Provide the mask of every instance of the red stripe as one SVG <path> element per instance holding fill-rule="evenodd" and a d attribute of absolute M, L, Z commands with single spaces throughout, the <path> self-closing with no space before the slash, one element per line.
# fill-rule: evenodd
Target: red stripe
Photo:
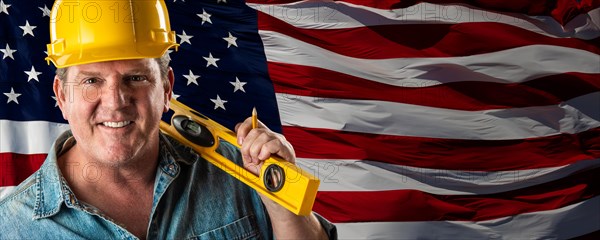
<path fill-rule="evenodd" d="M 298 157 L 320 159 L 349 159 L 370 160 L 408 166 L 437 169 L 476 171 L 496 171 L 519 170 L 562 166 L 579 161 L 600 158 L 600 127 L 576 134 L 561 134 L 553 136 L 518 140 L 465 140 L 399 136 L 369 134 L 365 133 L 345 132 L 326 129 L 313 129 L 287 126 L 283 130 L 284 134 L 294 147 Z"/>
<path fill-rule="evenodd" d="M 592 198 L 600 194 L 600 168 L 591 170 L 551 182 L 517 190 L 495 194 L 479 195 L 437 195 L 414 190 L 376 191 L 372 192 L 361 191 L 355 192 L 319 192 L 314 206 L 314 210 L 329 220 L 335 222 L 401 221 L 481 221 L 512 216 L 524 213 L 557 209 Z M 523 176 L 515 176 L 514 181 L 523 180 Z"/>
<path fill-rule="evenodd" d="M 42 164 L 46 158 L 46 154 L 35 154 L 27 155 L 23 154 L 7 153 L 0 153 L 0 187 L 5 186 L 14 186 L 19 184 L 37 170 Z"/>
<path fill-rule="evenodd" d="M 352 99 L 386 101 L 442 108 L 473 111 L 482 110 L 554 105 L 570 99 L 600 90 L 600 74 L 568 73 L 547 76 L 520 84 L 509 84 L 469 81 L 448 83 L 427 87 L 409 86 L 405 87 L 393 86 L 364 79 L 329 70 L 314 67 L 273 62 L 268 62 L 268 68 L 276 92 L 304 96 L 343 99 Z"/>
<path fill-rule="evenodd" d="M 542 15 L 551 16 L 563 25 L 577 16 L 583 14 L 600 7 L 600 1 L 594 0 L 582 0 L 578 1 L 568 0 L 549 1 L 545 0 L 519 1 L 478 0 L 428 0 L 424 1 L 420 0 L 345 0 L 333 0 L 333 2 L 343 2 L 380 9 L 395 9 L 408 8 L 422 2 L 445 5 L 448 4 L 464 4 L 482 8 L 488 11 L 496 11 L 518 13 L 541 16 Z M 303 0 L 247 0 L 246 3 L 267 4 L 283 4 L 299 2 Z"/>
<path fill-rule="evenodd" d="M 600 38 L 588 41 L 575 38 L 555 38 L 542 35 L 514 26 L 498 23 L 480 23 L 438 24 L 406 24 L 360 27 L 349 29 L 307 29 L 297 28 L 272 16 L 258 11 L 258 29 L 278 32 L 297 39 L 339 54 L 357 58 L 374 59 L 401 58 L 446 57 L 466 56 L 494 52 L 514 48 L 532 45 L 554 45 L 584 50 L 600 54 Z"/>

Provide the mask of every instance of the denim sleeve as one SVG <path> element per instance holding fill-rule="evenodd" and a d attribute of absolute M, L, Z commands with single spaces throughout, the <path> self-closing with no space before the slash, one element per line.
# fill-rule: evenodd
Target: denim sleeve
<path fill-rule="evenodd" d="M 224 157 L 243 167 L 243 162 L 241 154 L 238 148 L 227 141 L 221 140 L 218 147 L 217 146 L 216 152 L 220 154 Z"/>

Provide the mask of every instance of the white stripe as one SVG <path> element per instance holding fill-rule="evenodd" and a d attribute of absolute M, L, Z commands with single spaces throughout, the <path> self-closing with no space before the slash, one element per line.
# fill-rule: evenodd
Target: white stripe
<path fill-rule="evenodd" d="M 442 221 L 418 222 L 375 222 L 353 223 L 336 223 L 340 239 L 567 239 L 583 235 L 600 229 L 600 197 L 595 197 L 584 202 L 553 210 L 528 213 L 493 220 L 476 222 Z"/>
<path fill-rule="evenodd" d="M 600 122 L 586 116 L 569 105 L 565 104 L 547 106 L 477 111 L 464 111 L 391 102 L 367 100 L 337 99 L 310 97 L 278 93 L 276 96 L 283 126 L 298 126 L 302 127 L 331 129 L 343 131 L 402 136 L 410 136 L 453 139 L 490 140 L 523 139 L 556 135 L 562 133 L 579 133 L 600 126 Z"/>
<path fill-rule="evenodd" d="M 0 201 L 10 194 L 17 187 L 15 186 L 7 186 L 3 187 L 0 187 Z"/>
<path fill-rule="evenodd" d="M 338 72 L 361 78 L 395 86 L 410 87 L 426 87 L 451 82 L 474 81 L 509 83 L 519 83 L 545 76 L 569 72 L 592 73 L 600 73 L 598 65 L 599 55 L 587 51 L 565 47 L 545 45 L 531 45 L 490 53 L 460 57 L 410 58 L 375 59 L 363 59 L 345 56 L 276 32 L 261 30 L 260 34 L 265 48 L 265 53 L 268 61 L 316 67 Z"/>
<path fill-rule="evenodd" d="M 9 152 L 21 154 L 42 154 L 47 153 L 57 137 L 63 132 L 69 129 L 68 124 L 40 121 L 27 121 L 23 122 L 19 121 L 4 120 L 0 120 L 0 152 Z"/>
<path fill-rule="evenodd" d="M 594 16 L 598 13 L 598 9 L 579 15 L 564 26 L 549 16 L 530 16 L 523 14 L 503 13 L 484 10 L 466 5 L 443 5 L 428 3 L 420 3 L 407 8 L 388 10 L 368 7 L 346 3 L 342 1 L 326 1 L 305 1 L 295 3 L 274 5 L 258 4 L 247 4 L 252 8 L 279 19 L 297 28 L 312 29 L 341 29 L 371 26 L 409 24 L 451 24 L 481 22 L 487 22 L 500 23 L 517 27 L 546 36 L 561 38 L 568 38 L 593 39 L 600 36 L 600 28 Z"/>
<path fill-rule="evenodd" d="M 300 158 L 295 161 L 297 165 L 320 179 L 319 191 L 376 191 L 399 190 L 416 190 L 434 194 L 453 195 L 489 194 L 509 191 L 541 184 L 566 177 L 574 173 L 600 167 L 600 159 L 580 161 L 569 165 L 558 167 L 523 170 L 487 172 L 477 171 L 466 171 L 420 168 L 363 160 L 341 160 L 309 159 Z"/>

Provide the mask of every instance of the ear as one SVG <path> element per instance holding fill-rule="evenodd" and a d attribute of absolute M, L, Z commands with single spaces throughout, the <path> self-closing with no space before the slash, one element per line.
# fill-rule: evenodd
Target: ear
<path fill-rule="evenodd" d="M 68 89 L 64 89 L 62 81 L 58 77 L 58 75 L 55 75 L 53 85 L 53 89 L 56 99 L 58 105 L 62 113 L 64 119 L 68 121 L 68 106 L 67 99 L 68 97 L 66 93 L 67 93 Z"/>
<path fill-rule="evenodd" d="M 164 89 L 165 91 L 164 93 L 165 97 L 165 101 L 164 106 L 165 106 L 163 111 L 166 112 L 169 110 L 170 105 L 170 101 L 172 97 L 173 92 L 174 80 L 174 73 L 172 68 L 170 67 L 169 66 L 168 75 L 168 82 L 169 82 L 168 86 Z"/>

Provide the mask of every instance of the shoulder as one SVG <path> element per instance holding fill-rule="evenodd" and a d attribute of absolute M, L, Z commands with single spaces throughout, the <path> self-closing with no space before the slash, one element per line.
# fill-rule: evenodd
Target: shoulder
<path fill-rule="evenodd" d="M 2 214 L 4 209 L 10 208 L 11 205 L 18 202 L 29 202 L 27 201 L 35 202 L 35 192 L 36 176 L 38 172 L 36 172 L 22 182 L 17 186 L 12 189 L 9 189 L 10 193 L 4 197 L 0 201 L 0 214 Z"/>

